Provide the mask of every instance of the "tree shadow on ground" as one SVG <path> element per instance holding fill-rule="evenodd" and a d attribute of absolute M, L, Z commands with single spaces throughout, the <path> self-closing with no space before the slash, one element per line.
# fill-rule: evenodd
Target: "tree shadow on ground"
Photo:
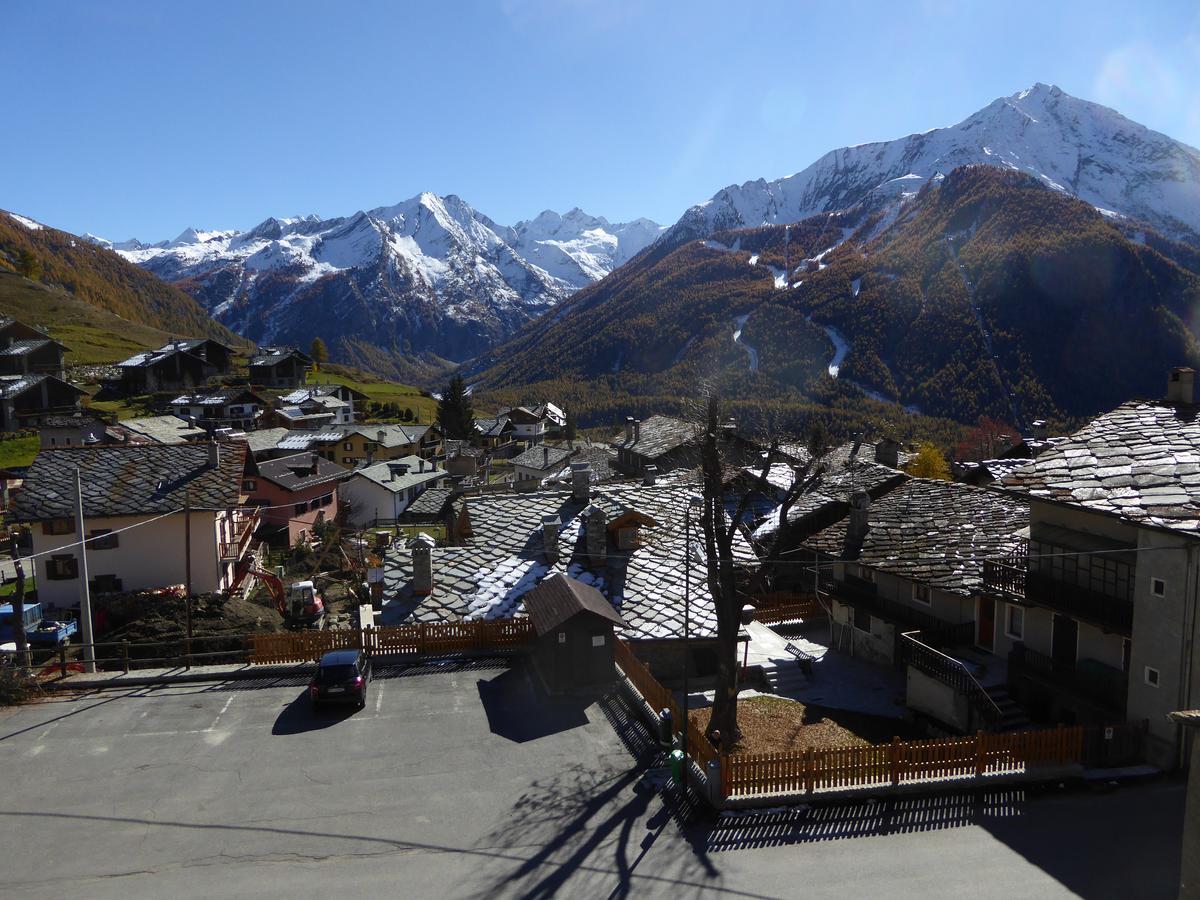
<path fill-rule="evenodd" d="M 513 895 L 532 899 L 553 897 L 565 890 L 576 896 L 627 897 L 634 891 L 635 871 L 658 838 L 673 821 L 678 827 L 696 818 L 697 798 L 682 798 L 673 788 L 663 789 L 664 772 L 650 767 L 665 760 L 664 752 L 625 700 L 615 691 L 600 698 L 595 705 L 613 727 L 632 758 L 629 764 L 569 767 L 534 783 L 514 804 L 500 828 L 483 840 L 485 845 L 506 848 L 537 847 L 537 851 L 499 883 L 489 885 L 479 896 Z M 693 845 L 694 854 L 675 854 L 667 871 L 657 862 L 655 872 L 637 872 L 638 877 L 693 890 L 720 888 L 720 875 L 702 846 Z"/>

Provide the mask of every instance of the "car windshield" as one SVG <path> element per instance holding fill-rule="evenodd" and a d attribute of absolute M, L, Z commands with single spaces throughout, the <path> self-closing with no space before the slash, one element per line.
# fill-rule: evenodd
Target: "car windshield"
<path fill-rule="evenodd" d="M 352 665 L 335 665 L 319 668 L 317 674 L 317 680 L 321 682 L 330 683 L 335 683 L 353 679 L 357 674 L 356 668 Z"/>

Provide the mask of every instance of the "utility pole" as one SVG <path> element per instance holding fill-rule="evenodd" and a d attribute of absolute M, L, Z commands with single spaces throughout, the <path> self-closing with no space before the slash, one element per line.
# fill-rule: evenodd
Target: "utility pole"
<path fill-rule="evenodd" d="M 193 632 L 192 619 L 192 589 L 191 568 L 190 487 L 185 494 L 185 608 L 186 630 L 185 659 L 185 668 L 190 669 L 191 656 L 190 652 Z"/>
<path fill-rule="evenodd" d="M 15 590 L 12 603 L 12 614 L 18 664 L 23 670 L 30 666 L 29 646 L 27 639 L 23 615 L 24 605 L 25 575 L 22 562 L 18 557 L 14 564 L 16 579 Z"/>
<path fill-rule="evenodd" d="M 75 470 L 76 492 L 76 510 L 77 534 L 79 545 L 79 564 L 77 573 L 80 581 L 80 615 L 84 656 L 84 673 L 92 673 L 96 672 L 92 616 L 86 546 L 86 536 L 80 471 L 77 466 Z"/>

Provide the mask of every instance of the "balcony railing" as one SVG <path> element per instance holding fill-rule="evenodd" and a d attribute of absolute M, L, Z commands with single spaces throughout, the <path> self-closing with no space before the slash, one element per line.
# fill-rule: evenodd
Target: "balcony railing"
<path fill-rule="evenodd" d="M 909 632 L 902 635 L 900 644 L 901 658 L 904 663 L 953 689 L 957 693 L 965 696 L 972 710 L 983 723 L 994 730 L 999 724 L 1003 715 L 997 704 L 963 662 L 923 642 L 921 632 Z"/>
<path fill-rule="evenodd" d="M 220 542 L 219 546 L 221 559 L 226 561 L 240 559 L 249 544 L 258 519 L 258 513 L 248 514 L 240 513 L 235 516 L 234 523 L 236 539 L 232 541 Z"/>
<path fill-rule="evenodd" d="M 1066 691 L 1123 714 L 1125 709 L 1127 688 L 1127 674 L 1119 670 L 1092 660 L 1085 659 L 1076 664 L 1061 662 L 1018 643 L 1010 652 L 1008 660 L 1008 675 L 1010 683 L 1015 684 L 1021 678 L 1032 679 L 1050 687 Z"/>
<path fill-rule="evenodd" d="M 984 561 L 983 578 L 985 587 L 993 591 L 1023 599 L 1028 603 L 1054 610 L 1097 625 L 1106 630 L 1131 635 L 1134 605 L 1130 599 L 1113 596 L 1086 586 L 1057 578 L 1047 572 L 1030 570 L 1028 544 L 1020 550 L 1002 559 Z M 1128 583 L 1132 579 L 1123 574 L 1122 583 Z"/>
<path fill-rule="evenodd" d="M 974 643 L 975 622 L 950 623 L 913 607 L 878 595 L 877 587 L 873 584 L 857 580 L 832 580 L 821 585 L 837 599 L 855 608 L 889 621 L 919 630 L 929 639 L 942 646 L 954 646 Z"/>

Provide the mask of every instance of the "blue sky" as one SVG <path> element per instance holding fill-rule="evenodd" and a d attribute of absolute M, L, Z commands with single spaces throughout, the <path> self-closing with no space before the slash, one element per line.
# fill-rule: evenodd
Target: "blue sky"
<path fill-rule="evenodd" d="M 575 205 L 617 221 L 644 215 L 666 223 L 727 184 L 799 171 L 828 149 L 953 124 L 996 98 L 1043 80 L 1200 147 L 1200 3 L 1167 1 L 1136 5 L 1099 2 L 982 3 L 935 0 L 906 4 L 855 2 L 626 2 L 622 0 L 495 0 L 491 2 L 162 2 L 5 0 L 0 47 L 9 103 L 0 124 L 0 205 L 67 230 L 119 239 L 173 237 L 186 227 L 247 228 L 270 215 L 339 215 L 399 201 L 423 190 L 457 194 L 502 224 Z"/>

